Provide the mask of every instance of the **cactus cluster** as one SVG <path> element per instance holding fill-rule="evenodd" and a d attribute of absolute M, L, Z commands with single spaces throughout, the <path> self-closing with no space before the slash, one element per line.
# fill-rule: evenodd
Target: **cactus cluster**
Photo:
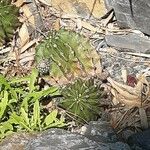
<path fill-rule="evenodd" d="M 92 78 L 88 80 L 84 80 L 79 78 L 80 79 L 75 80 L 75 82 L 71 84 L 68 84 L 62 91 L 63 99 L 60 103 L 61 106 L 67 110 L 67 111 L 72 113 L 73 115 L 74 113 L 74 118 L 81 122 L 83 122 L 97 119 L 97 118 L 99 114 L 100 110 L 99 104 L 100 106 L 100 100 L 102 96 L 102 90 L 100 90 L 100 87 L 95 85 L 94 80 L 93 78 Z"/>
<path fill-rule="evenodd" d="M 11 0 L 0 0 L 0 46 L 1 46 L 7 42 L 8 42 L 12 39 L 14 31 L 20 24 L 20 23 L 17 17 L 18 17 L 19 13 L 18 8 L 14 5 L 11 4 Z"/>
<path fill-rule="evenodd" d="M 36 47 L 36 51 L 35 58 L 39 72 L 42 74 L 46 74 L 48 70 L 47 68 L 49 67 L 50 77 L 50 79 L 49 79 L 52 83 L 56 81 L 60 84 L 68 83 L 74 81 L 76 78 L 81 77 L 81 78 L 90 77 L 101 73 L 100 62 L 100 58 L 96 51 L 91 47 L 87 39 L 80 35 L 72 31 L 60 30 L 58 32 L 54 32 L 54 31 L 49 35 L 47 39 L 46 39 L 40 44 Z M 50 63 L 47 62 L 49 61 Z"/>
<path fill-rule="evenodd" d="M 73 115 L 74 118 L 80 122 L 84 122 L 96 119 L 99 114 L 100 110 L 99 106 L 103 91 L 96 85 L 93 77 L 98 76 L 101 74 L 100 58 L 96 51 L 91 47 L 87 39 L 80 35 L 72 31 L 60 30 L 57 32 L 51 32 L 47 39 L 46 39 L 40 44 L 36 48 L 35 61 L 36 59 L 37 66 L 41 75 L 47 74 L 49 71 L 49 78 L 47 78 L 52 85 L 61 85 L 63 98 L 60 101 L 59 105 Z"/>

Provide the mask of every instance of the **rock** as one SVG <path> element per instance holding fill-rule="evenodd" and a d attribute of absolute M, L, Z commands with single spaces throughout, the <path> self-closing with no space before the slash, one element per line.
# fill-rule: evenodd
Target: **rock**
<path fill-rule="evenodd" d="M 139 1 L 133 0 L 105 0 L 105 2 L 107 9 L 111 9 L 112 8 L 114 9 L 117 20 L 118 23 L 120 27 L 125 27 L 125 28 L 129 27 L 133 29 L 137 29 L 141 31 L 146 34 L 150 35 L 150 14 L 150 1 L 148 0 L 137 0 Z"/>
<path fill-rule="evenodd" d="M 109 145 L 111 150 L 130 150 L 129 146 L 126 144 L 122 142 L 121 142 L 118 140 L 116 135 L 114 131 L 109 122 L 101 120 L 97 120 L 99 121 L 91 121 L 88 126 L 86 132 L 83 134 L 90 139 L 95 141 L 99 143 L 104 143 L 108 145 Z"/>
<path fill-rule="evenodd" d="M 91 121 L 88 126 L 84 135 L 90 139 L 93 139 L 98 142 L 109 143 L 117 142 L 117 140 L 118 142 L 117 137 L 109 122 L 98 120 L 100 121 Z"/>
<path fill-rule="evenodd" d="M 18 133 L 11 135 L 3 140 L 0 144 L 0 150 L 24 150 L 25 146 L 32 138 L 36 138 L 36 135 L 34 134 L 21 133 Z"/>
<path fill-rule="evenodd" d="M 146 130 L 142 132 L 131 135 L 128 139 L 128 141 L 129 145 L 133 148 L 131 149 L 138 150 L 150 150 L 150 129 Z"/>
<path fill-rule="evenodd" d="M 139 53 L 149 53 L 150 47 L 150 40 L 144 37 L 138 36 L 140 35 L 133 33 L 129 33 L 131 34 L 123 35 L 107 35 L 105 36 L 105 40 L 107 44 L 108 45 L 112 47 L 114 47 L 118 49 L 118 50 L 125 51 L 129 51 Z"/>
<path fill-rule="evenodd" d="M 115 138 L 112 140 L 108 137 L 106 132 L 100 133 L 100 131 L 102 131 L 98 126 L 98 124 L 100 125 L 100 123 L 97 123 L 97 127 L 96 129 L 94 126 L 95 130 L 99 129 L 99 131 L 95 131 L 96 135 L 90 132 L 88 132 L 88 136 L 75 133 L 72 133 L 68 131 L 61 129 L 50 129 L 41 133 L 35 134 L 32 135 L 23 133 L 19 134 L 16 134 L 10 137 L 5 139 L 0 145 L 0 150 L 84 150 L 82 149 L 91 150 L 130 150 L 130 147 L 126 144 L 118 141 L 117 142 Z M 104 140 L 98 140 L 98 138 L 101 138 L 104 137 Z M 87 138 L 90 137 L 90 134 L 92 134 L 93 138 Z M 112 142 L 114 143 L 110 143 L 110 141 Z M 93 123 L 96 124 L 96 123 L 97 122 Z M 110 131 L 112 131 L 111 128 Z"/>
<path fill-rule="evenodd" d="M 94 141 L 90 140 L 82 135 L 77 134 L 69 132 L 64 130 L 58 129 L 51 129 L 47 131 L 46 131 L 41 134 L 35 139 L 30 140 L 28 144 L 25 147 L 26 150 L 61 150 L 65 150 L 63 149 L 69 150 L 86 149 L 105 149 L 107 150 L 108 148 L 108 146 L 106 145 L 100 145 Z"/>

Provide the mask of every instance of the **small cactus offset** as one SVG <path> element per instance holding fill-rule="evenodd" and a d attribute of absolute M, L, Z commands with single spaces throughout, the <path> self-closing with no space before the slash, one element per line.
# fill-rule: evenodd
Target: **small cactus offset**
<path fill-rule="evenodd" d="M 14 31 L 20 24 L 20 23 L 17 17 L 18 17 L 19 13 L 18 8 L 14 5 L 11 4 L 11 0 L 0 0 L 0 46 L 1 46 L 7 42 L 8 42 L 12 39 Z"/>
<path fill-rule="evenodd" d="M 52 32 L 49 37 L 36 47 L 36 51 L 35 58 L 37 65 L 38 68 L 41 74 L 46 74 L 49 70 L 50 74 L 49 79 L 53 84 L 53 81 L 57 81 L 57 83 L 61 84 L 61 85 L 65 83 L 65 84 L 73 81 L 77 78 L 79 77 L 84 78 L 94 76 L 100 74 L 101 72 L 100 58 L 96 51 L 92 48 L 86 38 L 72 31 L 60 30 L 57 32 Z"/>
<path fill-rule="evenodd" d="M 60 103 L 61 108 L 62 107 L 73 114 L 74 114 L 74 118 L 78 120 L 80 122 L 85 122 L 93 120 L 96 120 L 99 115 L 100 109 L 99 104 L 100 106 L 100 101 L 103 95 L 102 93 L 103 93 L 102 89 L 100 89 L 100 87 L 95 85 L 94 83 L 94 79 L 90 78 L 92 79 L 85 80 L 78 78 L 74 83 L 70 84 L 67 85 L 62 91 L 63 99 Z"/>

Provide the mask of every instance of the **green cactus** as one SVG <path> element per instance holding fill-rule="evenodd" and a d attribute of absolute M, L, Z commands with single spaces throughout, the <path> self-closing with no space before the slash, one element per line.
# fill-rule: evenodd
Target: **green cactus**
<path fill-rule="evenodd" d="M 102 92 L 99 87 L 94 84 L 94 79 L 91 77 L 100 76 L 101 72 L 100 58 L 96 51 L 92 48 L 86 38 L 72 31 L 60 30 L 57 32 L 51 32 L 47 39 L 46 39 L 40 44 L 36 48 L 35 59 L 37 64 L 37 68 L 38 68 L 41 75 L 47 74 L 49 71 L 49 80 L 52 85 L 56 84 L 63 85 L 62 94 L 63 98 L 60 102 L 60 106 L 72 113 L 76 119 L 80 122 L 85 121 L 95 120 L 97 117 L 100 111 L 99 105 L 99 101 L 101 97 Z"/>
<path fill-rule="evenodd" d="M 11 0 L 0 0 L 0 46 L 1 46 L 7 42 L 8 42 L 12 39 L 14 31 L 20 24 L 20 23 L 17 17 L 18 17 L 19 13 L 18 8 L 11 4 Z"/>
<path fill-rule="evenodd" d="M 103 95 L 102 94 L 103 92 L 101 88 L 100 90 L 100 87 L 95 85 L 94 83 L 94 79 L 92 78 L 88 80 L 84 80 L 79 78 L 74 83 L 70 84 L 67 85 L 62 91 L 63 99 L 60 103 L 60 106 L 67 110 L 69 112 L 71 112 L 78 121 L 83 122 L 97 119 L 98 116 L 100 111 L 100 106 L 99 108 L 100 103 L 100 99 L 101 99 Z"/>
<path fill-rule="evenodd" d="M 61 84 L 68 83 L 73 81 L 77 78 L 79 77 L 84 78 L 88 77 L 89 78 L 92 76 L 97 75 L 101 73 L 100 62 L 100 58 L 96 51 L 92 49 L 87 39 L 80 35 L 72 31 L 60 30 L 57 32 L 52 32 L 49 37 L 36 47 L 36 51 L 35 58 L 37 65 L 38 68 L 41 74 L 46 74 L 49 70 L 50 74 L 49 79 L 53 85 L 57 80 L 57 83 Z"/>

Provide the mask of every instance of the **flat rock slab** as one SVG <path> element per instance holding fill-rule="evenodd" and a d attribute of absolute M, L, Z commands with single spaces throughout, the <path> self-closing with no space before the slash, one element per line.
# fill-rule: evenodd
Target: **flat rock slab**
<path fill-rule="evenodd" d="M 40 133 L 34 134 L 29 134 L 25 133 L 15 134 L 5 139 L 4 140 L 0 145 L 0 150 L 111 150 L 130 150 L 130 147 L 126 144 L 115 139 L 117 138 L 112 138 L 115 140 L 109 139 L 113 137 L 108 134 L 112 133 L 114 137 L 115 134 L 109 124 L 105 122 L 91 122 L 86 134 L 87 135 L 82 135 L 77 133 L 73 133 L 62 129 L 50 129 L 46 131 Z M 104 128 L 104 130 L 100 129 L 100 127 Z M 105 130 L 108 129 L 108 132 Z M 94 125 L 94 127 L 91 126 Z"/>
<path fill-rule="evenodd" d="M 33 136 L 26 134 L 18 134 L 11 137 L 3 141 L 0 146 L 0 150 L 110 150 L 111 147 L 111 150 L 130 150 L 129 146 L 128 145 L 121 142 L 112 143 L 108 143 L 96 142 L 93 140 L 91 140 L 84 136 L 79 134 L 73 133 L 60 129 L 51 129 L 36 135 L 38 136 L 32 135 Z"/>
<path fill-rule="evenodd" d="M 150 35 L 150 1 L 148 0 L 105 0 L 105 3 L 108 9 L 109 9 L 113 8 L 115 12 L 116 17 L 119 25 L 121 26 L 119 27 L 125 27 L 125 28 L 129 27 L 133 29 L 137 29 L 141 31 L 146 34 Z"/>
<path fill-rule="evenodd" d="M 140 35 L 133 33 L 129 33 L 131 34 L 123 35 L 107 35 L 105 36 L 105 40 L 107 44 L 108 45 L 112 47 L 114 47 L 118 49 L 118 50 L 125 51 L 129 51 L 139 53 L 149 53 L 150 51 L 150 40 L 144 37 L 138 36 Z"/>

